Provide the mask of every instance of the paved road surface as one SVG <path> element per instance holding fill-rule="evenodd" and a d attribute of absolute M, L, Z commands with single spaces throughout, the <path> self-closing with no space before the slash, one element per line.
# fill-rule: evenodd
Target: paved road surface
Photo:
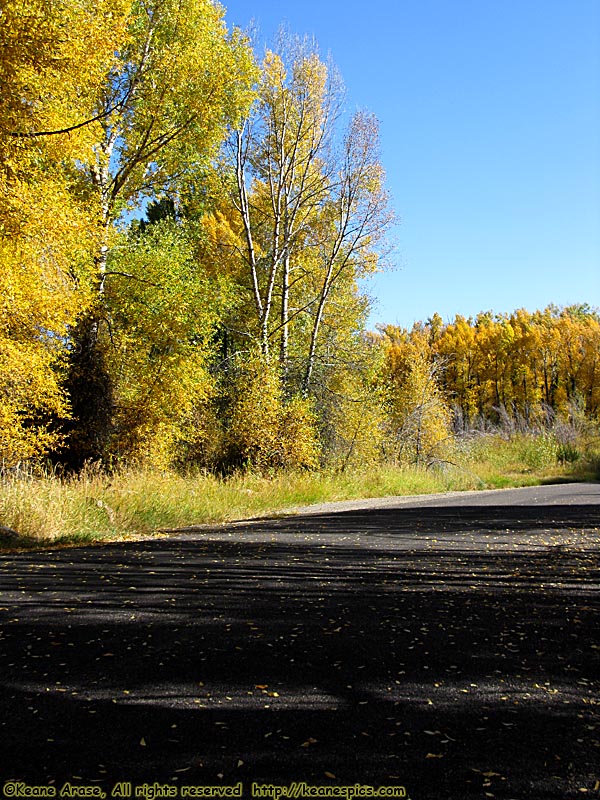
<path fill-rule="evenodd" d="M 163 785 L 163 795 L 183 797 L 183 787 L 241 785 L 250 798 L 253 782 L 290 787 L 303 780 L 309 787 L 404 786 L 412 800 L 487 798 L 552 800 L 600 796 L 600 752 L 598 599 L 600 535 L 600 485 L 587 484 L 343 504 L 283 518 L 194 531 L 132 544 L 0 556 L 0 790 L 14 791 L 13 780 L 44 787 L 94 786 L 110 795 L 116 781 L 142 785 Z"/>

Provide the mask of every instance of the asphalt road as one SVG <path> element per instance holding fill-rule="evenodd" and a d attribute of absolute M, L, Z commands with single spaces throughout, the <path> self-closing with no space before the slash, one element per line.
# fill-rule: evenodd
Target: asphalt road
<path fill-rule="evenodd" d="M 0 561 L 0 791 L 5 796 L 79 796 L 78 791 L 125 798 L 131 782 L 132 797 L 186 797 L 212 786 L 240 786 L 246 798 L 266 783 L 309 797 L 355 785 L 403 787 L 412 800 L 491 798 L 551 800 L 600 796 L 600 643 L 598 633 L 600 525 L 600 484 L 585 484 L 419 498 L 338 504 L 283 518 L 187 531 L 146 542 L 2 555 Z"/>

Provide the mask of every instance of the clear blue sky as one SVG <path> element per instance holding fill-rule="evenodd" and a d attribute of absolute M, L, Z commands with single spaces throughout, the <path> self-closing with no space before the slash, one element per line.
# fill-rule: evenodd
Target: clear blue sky
<path fill-rule="evenodd" d="M 223 0 L 228 24 L 246 28 L 254 19 L 262 40 L 270 43 L 281 22 L 298 35 L 314 35 L 324 56 L 330 53 L 346 83 L 349 111 L 359 108 L 374 112 L 381 122 L 383 159 L 394 207 L 401 221 L 396 231 L 395 270 L 369 282 L 377 303 L 370 321 L 408 326 L 437 312 L 446 320 L 484 310 L 508 311 L 584 302 L 600 307 L 600 0 L 308 0 Z"/>

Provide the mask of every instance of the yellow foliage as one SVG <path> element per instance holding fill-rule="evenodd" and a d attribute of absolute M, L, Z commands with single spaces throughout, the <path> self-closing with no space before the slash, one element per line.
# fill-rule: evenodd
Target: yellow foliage
<path fill-rule="evenodd" d="M 81 157 L 90 142 L 91 129 L 86 124 L 93 116 L 97 89 L 124 41 L 131 0 L 4 0 L 0 17 L 0 83 L 3 93 L 0 109 L 0 128 L 3 157 L 9 154 L 18 159 L 25 145 L 26 152 L 32 144 L 54 157 Z M 67 129 L 74 129 L 63 135 L 54 134 Z"/>
<path fill-rule="evenodd" d="M 9 200 L 4 206 L 6 226 L 0 232 L 0 404 L 0 448 L 5 465 L 43 455 L 60 438 L 48 428 L 53 418 L 65 417 L 68 412 L 60 385 L 59 366 L 66 342 L 67 328 L 90 301 L 84 276 L 86 265 L 90 265 L 94 239 L 89 234 L 89 219 L 69 194 L 58 176 L 47 175 L 33 183 L 13 180 Z M 74 275 L 77 270 L 81 274 L 78 281 Z"/>
<path fill-rule="evenodd" d="M 388 398 L 391 448 L 395 459 L 401 462 L 423 465 L 430 465 L 444 459 L 450 449 L 451 437 L 451 412 L 440 388 L 438 372 L 433 362 L 426 331 L 417 325 L 409 335 L 390 326 L 384 330 L 383 345 L 385 356 L 384 373 Z"/>
<path fill-rule="evenodd" d="M 233 400 L 227 435 L 231 462 L 242 467 L 249 467 L 262 471 L 274 468 L 309 468 L 317 465 L 318 445 L 315 429 L 315 422 L 310 402 L 302 398 L 284 399 L 280 377 L 276 368 L 260 355 L 250 355 L 240 364 L 239 373 L 232 388 Z"/>
<path fill-rule="evenodd" d="M 418 353 L 412 362 L 406 379 L 392 394 L 392 418 L 394 422 L 398 460 L 419 465 L 431 465 L 443 459 L 448 452 L 451 439 L 451 415 L 449 407 L 441 395 L 433 366 L 427 357 Z"/>
<path fill-rule="evenodd" d="M 416 325 L 411 332 L 389 326 L 382 330 L 382 339 L 387 353 L 388 369 L 397 376 L 405 373 L 410 360 L 411 347 L 425 348 L 429 358 L 441 357 L 445 367 L 439 378 L 446 395 L 452 398 L 467 422 L 480 415 L 486 418 L 497 418 L 507 413 L 535 426 L 543 416 L 543 407 L 549 407 L 561 414 L 567 414 L 573 401 L 580 397 L 588 414 L 595 416 L 600 412 L 600 375 L 598 357 L 600 350 L 600 315 L 588 306 L 557 308 L 552 306 L 542 311 L 530 312 L 520 309 L 510 314 L 481 313 L 473 320 L 459 316 L 451 323 L 444 325 L 437 314 L 425 325 Z"/>
<path fill-rule="evenodd" d="M 280 423 L 280 444 L 282 465 L 287 469 L 304 468 L 317 468 L 319 460 L 319 445 L 316 433 L 316 421 L 312 403 L 308 398 L 295 397 L 283 404 Z"/>
<path fill-rule="evenodd" d="M 383 400 L 379 391 L 366 377 L 347 371 L 341 370 L 331 377 L 326 394 L 319 400 L 319 411 L 327 463 L 337 470 L 366 467 L 380 462 L 384 453 L 384 445 L 386 414 Z"/>
<path fill-rule="evenodd" d="M 110 67 L 123 34 L 128 8 L 128 0 L 5 0 L 0 15 L 0 83 L 3 92 L 0 107 L 0 385 L 0 444 L 4 465 L 41 456 L 61 439 L 54 428 L 57 419 L 69 415 L 58 373 L 69 327 L 90 302 L 88 281 L 95 247 L 96 208 L 77 193 L 72 167 L 75 159 L 86 159 L 90 147 L 91 126 L 86 124 L 93 116 L 95 92 L 100 79 Z"/>
<path fill-rule="evenodd" d="M 52 415 L 64 415 L 66 410 L 64 397 L 52 372 L 53 362 L 51 351 L 30 342 L 15 343 L 4 337 L 0 337 L 0 467 L 11 467 L 21 462 L 38 457 L 60 442 L 60 436 L 48 427 Z"/>
<path fill-rule="evenodd" d="M 206 163 L 225 135 L 227 124 L 235 124 L 250 104 L 255 76 L 252 52 L 240 32 L 227 33 L 223 8 L 209 0 L 156 0 L 5 0 L 0 11 L 0 274 L 0 351 L 3 369 L 0 379 L 0 440 L 6 462 L 41 455 L 57 437 L 50 434 L 52 420 L 69 416 L 60 384 L 61 351 L 65 350 L 76 321 L 81 330 L 87 313 L 90 330 L 111 319 L 105 297 L 107 252 L 116 240 L 112 224 L 127 206 L 152 189 L 160 191 L 191 164 Z M 125 296 L 113 331 L 121 337 L 117 349 L 100 340 L 98 346 L 118 377 L 117 447 L 162 463 L 180 433 L 179 422 L 199 399 L 205 360 L 200 348 L 184 354 L 178 345 L 171 353 L 164 330 L 171 325 L 178 344 L 186 341 L 175 310 L 186 306 L 186 298 L 175 297 L 171 287 L 169 302 L 157 304 L 142 326 L 119 324 L 131 309 Z M 69 383 L 74 410 L 78 380 Z"/>

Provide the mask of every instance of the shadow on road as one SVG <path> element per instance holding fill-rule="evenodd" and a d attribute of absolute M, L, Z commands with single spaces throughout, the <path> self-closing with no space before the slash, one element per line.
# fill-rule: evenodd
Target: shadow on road
<path fill-rule="evenodd" d="M 536 532 L 552 529 L 597 530 L 600 526 L 600 507 L 596 505 L 575 504 L 571 505 L 554 505 L 516 506 L 504 505 L 401 508 L 349 511 L 326 514 L 311 514 L 271 521 L 267 520 L 258 524 L 260 530 L 287 533 L 303 533 L 326 532 L 337 535 L 359 533 L 410 536 L 416 532 L 430 534 L 451 532 L 456 533 L 474 532 L 479 534 L 489 532 L 504 532 L 510 535 L 523 531 Z"/>
<path fill-rule="evenodd" d="M 598 704 L 599 647 L 597 629 L 600 536 L 597 530 L 597 506 L 527 507 L 392 509 L 279 519 L 134 544 L 2 556 L 0 560 L 1 615 L 0 776 L 45 784 L 51 781 L 97 782 L 108 790 L 115 781 L 205 785 L 260 782 L 284 784 L 304 780 L 316 786 L 359 783 L 405 785 L 413 798 L 571 798 L 595 786 L 600 746 Z"/>

